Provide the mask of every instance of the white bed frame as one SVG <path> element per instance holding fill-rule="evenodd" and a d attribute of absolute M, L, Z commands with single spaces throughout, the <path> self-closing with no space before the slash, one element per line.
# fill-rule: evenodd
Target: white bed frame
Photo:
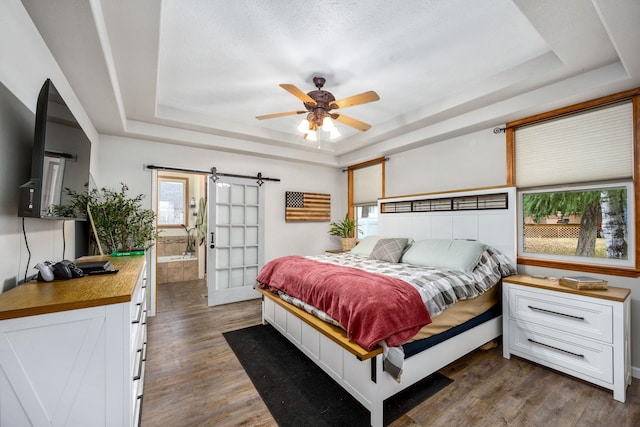
<path fill-rule="evenodd" d="M 263 323 L 271 324 L 371 412 L 371 427 L 383 427 L 383 401 L 502 334 L 501 316 L 492 319 L 450 339 L 417 354 L 405 360 L 401 382 L 397 382 L 383 371 L 380 350 L 369 352 L 350 342 L 344 337 L 336 337 L 335 331 L 313 319 L 283 301 L 265 294 L 263 298 Z M 515 187 L 495 187 L 484 189 L 384 199 L 379 201 L 379 206 L 387 202 L 435 199 L 504 193 L 508 193 L 508 208 L 496 210 L 475 210 L 436 212 L 412 212 L 379 215 L 380 235 L 401 237 L 410 236 L 416 240 L 431 238 L 452 238 L 480 240 L 496 248 L 510 258 L 515 266 L 516 244 Z"/>

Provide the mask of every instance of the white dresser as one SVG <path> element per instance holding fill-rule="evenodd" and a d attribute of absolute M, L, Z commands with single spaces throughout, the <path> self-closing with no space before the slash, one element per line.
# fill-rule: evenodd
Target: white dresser
<path fill-rule="evenodd" d="M 148 300 L 145 273 L 145 256 L 118 258 L 111 260 L 119 272 L 115 274 L 91 276 L 63 281 L 27 283 L 0 295 L 0 426 L 138 426 L 141 412 L 146 352 L 146 316 Z"/>
<path fill-rule="evenodd" d="M 503 355 L 506 359 L 514 355 L 530 360 L 603 387 L 613 390 L 613 398 L 624 403 L 626 388 L 631 381 L 630 334 L 630 289 L 610 287 L 606 290 L 576 290 L 560 286 L 557 281 L 534 278 L 523 275 L 516 275 L 503 279 Z"/>

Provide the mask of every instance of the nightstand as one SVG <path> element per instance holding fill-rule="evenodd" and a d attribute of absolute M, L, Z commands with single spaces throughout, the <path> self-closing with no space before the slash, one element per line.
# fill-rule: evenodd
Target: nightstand
<path fill-rule="evenodd" d="M 540 279 L 525 275 L 514 275 L 503 279 L 503 356 L 508 359 L 513 355 L 518 356 L 612 390 L 614 399 L 624 403 L 627 384 L 631 383 L 630 330 L 630 289 L 610 287 L 606 290 L 577 290 L 560 286 L 557 280 Z"/>
<path fill-rule="evenodd" d="M 331 249 L 329 250 L 325 250 L 325 253 L 328 254 L 338 254 L 346 252 L 349 252 L 349 250 L 335 249 Z"/>

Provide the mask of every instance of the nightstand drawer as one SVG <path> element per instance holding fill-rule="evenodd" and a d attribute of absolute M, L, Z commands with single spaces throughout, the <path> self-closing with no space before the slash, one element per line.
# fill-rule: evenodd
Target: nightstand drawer
<path fill-rule="evenodd" d="M 567 373 L 589 381 L 597 380 L 608 383 L 613 383 L 613 348 L 610 346 L 564 334 L 556 330 L 518 321 L 510 323 L 510 348 L 513 354 L 520 355 L 528 359 L 544 365 Z"/>
<path fill-rule="evenodd" d="M 608 305 L 589 302 L 577 297 L 561 295 L 557 293 L 552 294 L 548 292 L 510 287 L 508 299 L 509 303 L 509 316 L 514 319 L 529 322 L 579 336 L 608 343 L 612 343 L 613 320 L 612 307 Z"/>

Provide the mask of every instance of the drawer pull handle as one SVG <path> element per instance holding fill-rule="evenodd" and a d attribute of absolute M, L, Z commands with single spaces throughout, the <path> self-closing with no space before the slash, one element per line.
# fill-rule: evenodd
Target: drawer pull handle
<path fill-rule="evenodd" d="M 143 367 L 143 362 L 145 361 L 145 357 L 143 355 L 143 350 L 142 348 L 137 350 L 136 354 L 137 364 L 137 372 L 134 374 L 133 379 L 135 381 L 140 379 L 142 375 Z"/>
<path fill-rule="evenodd" d="M 568 354 L 581 358 L 582 358 L 586 357 L 582 354 L 580 354 L 572 352 L 559 348 L 546 344 L 528 338 L 529 342 L 555 350 Z"/>
<path fill-rule="evenodd" d="M 137 306 L 137 310 L 136 317 L 132 322 L 132 324 L 135 324 L 140 323 L 142 315 L 144 310 L 143 311 L 142 303 L 137 303 L 136 306 Z"/>
<path fill-rule="evenodd" d="M 136 427 L 140 427 L 141 425 L 142 410 L 143 400 L 143 395 L 138 395 L 136 399 L 135 412 L 136 410 L 136 416 L 135 416 L 137 420 Z"/>
<path fill-rule="evenodd" d="M 558 312 L 553 311 L 540 308 L 532 306 L 529 305 L 528 308 L 532 310 L 543 312 L 566 317 L 581 320 L 585 320 L 584 317 L 576 316 Z"/>

